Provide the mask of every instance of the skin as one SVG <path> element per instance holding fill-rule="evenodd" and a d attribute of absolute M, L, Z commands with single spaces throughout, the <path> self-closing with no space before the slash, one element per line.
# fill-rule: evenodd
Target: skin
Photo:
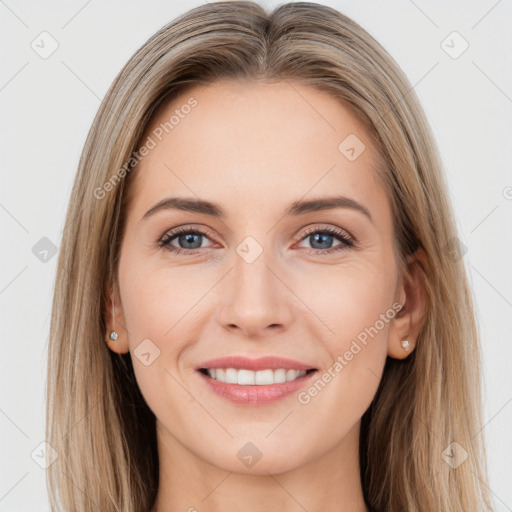
<path fill-rule="evenodd" d="M 111 351 L 131 354 L 138 385 L 156 417 L 161 482 L 153 512 L 192 511 L 318 511 L 365 512 L 358 461 L 360 420 L 376 393 L 387 357 L 404 358 L 413 350 L 423 315 L 424 287 L 413 264 L 404 279 L 399 279 L 393 251 L 392 211 L 389 200 L 375 177 L 376 151 L 368 133 L 351 111 L 331 96 L 304 85 L 218 82 L 190 90 L 158 109 L 145 136 L 193 97 L 199 102 L 139 164 L 120 255 L 117 293 L 108 290 L 116 312 L 109 325 L 119 333 L 118 341 L 108 341 Z M 394 316 L 310 402 L 302 405 L 295 394 L 263 407 L 236 405 L 210 391 L 194 367 L 202 361 L 228 355 L 243 355 L 250 358 L 272 355 L 298 360 L 318 369 L 319 378 L 365 329 L 373 325 L 395 303 L 404 305 L 401 314 Z M 344 207 L 283 218 L 283 210 L 294 201 L 334 195 L 351 197 L 369 209 L 373 222 L 360 212 Z M 141 220 L 145 212 L 169 195 L 217 202 L 228 212 L 224 220 L 203 214 L 167 209 Z M 175 254 L 158 245 L 159 238 L 177 226 L 207 229 L 213 236 L 199 236 L 189 254 Z M 310 227 L 336 227 L 356 239 L 356 245 L 327 255 L 324 250 L 345 244 L 336 235 L 319 245 L 304 231 Z M 352 162 L 337 147 L 350 134 L 356 134 L 367 148 Z M 248 235 L 256 239 L 264 252 L 249 264 L 235 250 Z M 150 339 L 161 353 L 150 365 L 144 365 L 133 353 L 143 339 Z M 261 459 L 249 469 L 236 454 L 249 441 L 261 451 Z M 187 251 L 186 239 L 175 237 L 171 245 Z M 407 353 L 400 344 L 405 338 L 412 344 Z"/>

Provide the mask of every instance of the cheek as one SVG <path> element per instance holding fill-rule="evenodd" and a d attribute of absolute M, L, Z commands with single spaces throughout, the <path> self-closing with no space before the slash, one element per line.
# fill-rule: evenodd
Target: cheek
<path fill-rule="evenodd" d="M 199 338 L 199 333 L 201 312 L 208 318 L 204 313 L 204 295 L 216 282 L 216 276 L 209 275 L 207 270 L 202 271 L 192 265 L 188 266 L 171 266 L 163 260 L 156 264 L 149 262 L 148 259 L 127 256 L 120 261 L 119 273 L 120 287 L 125 321 L 134 370 L 139 385 L 149 405 L 158 395 L 157 389 L 161 389 L 163 380 L 172 388 L 175 382 L 172 376 L 182 379 L 187 377 L 182 371 L 191 372 L 187 357 L 192 345 L 190 340 Z"/>
<path fill-rule="evenodd" d="M 141 260 L 126 258 L 120 265 L 119 275 L 123 308 L 126 324 L 130 337 L 130 348 L 135 348 L 135 344 L 142 338 L 150 338 L 160 345 L 165 345 L 183 325 L 190 321 L 189 316 L 199 298 L 203 295 L 208 287 L 208 279 L 199 272 L 193 271 L 191 267 L 174 267 L 145 263 Z"/>
<path fill-rule="evenodd" d="M 337 265 L 295 270 L 293 289 L 325 327 L 324 341 L 332 341 L 332 347 L 339 351 L 348 343 L 376 323 L 391 308 L 395 291 L 393 267 L 383 262 L 379 263 L 372 258 L 357 260 L 353 257 Z M 380 321 L 378 325 L 379 334 L 386 334 L 389 322 L 382 326 Z"/>
<path fill-rule="evenodd" d="M 178 382 L 184 380 L 177 363 L 187 349 L 194 304 L 205 293 L 205 287 L 189 280 L 185 272 L 178 268 L 155 268 L 127 258 L 120 263 L 119 273 L 120 288 L 132 362 L 136 379 L 141 392 L 150 409 L 159 417 L 165 409 L 173 403 L 177 404 L 186 417 L 189 399 Z"/>
<path fill-rule="evenodd" d="M 125 274 L 120 273 L 120 285 L 124 316 L 129 336 L 131 350 L 135 349 L 138 343 L 144 338 L 149 338 L 158 343 L 165 333 L 172 327 L 173 311 L 169 306 L 168 297 L 170 290 L 162 285 L 157 275 L 138 272 L 136 268 L 131 267 Z"/>
<path fill-rule="evenodd" d="M 316 416 L 316 424 L 330 424 L 336 432 L 343 432 L 360 419 L 372 401 L 378 388 L 387 355 L 387 342 L 390 323 L 395 312 L 392 308 L 393 291 L 389 278 L 384 275 L 378 276 L 369 271 L 362 274 L 346 270 L 334 278 L 335 273 L 331 273 L 331 280 L 326 281 L 326 293 L 323 299 L 319 299 L 318 290 L 309 296 L 318 314 L 330 331 L 323 329 L 322 344 L 329 357 L 329 361 L 309 387 L 297 397 L 303 414 Z M 314 436 L 315 425 L 301 427 L 309 431 L 303 434 Z M 333 440 L 329 438 L 324 441 L 328 443 Z"/>
<path fill-rule="evenodd" d="M 322 340 L 323 349 L 328 353 L 330 361 L 319 376 L 320 382 L 304 396 L 303 404 L 309 400 L 314 403 L 315 411 L 334 411 L 342 409 L 353 414 L 354 422 L 361 415 L 370 403 L 378 386 L 387 355 L 387 345 L 390 323 L 396 311 L 392 308 L 394 292 L 394 274 L 382 256 L 379 264 L 376 259 L 346 261 L 343 265 L 321 269 L 301 281 L 307 281 L 300 291 L 302 299 L 322 321 L 321 330 L 315 333 L 317 338 Z M 325 422 L 333 419 L 325 417 Z"/>

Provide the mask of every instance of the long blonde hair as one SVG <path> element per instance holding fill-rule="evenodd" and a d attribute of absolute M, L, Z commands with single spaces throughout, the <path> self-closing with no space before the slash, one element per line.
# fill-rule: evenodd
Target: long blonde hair
<path fill-rule="evenodd" d="M 481 415 L 480 348 L 473 304 L 463 258 L 453 256 L 457 233 L 440 159 L 426 117 L 408 80 L 388 53 L 358 24 L 330 7 L 308 2 L 285 3 L 269 13 L 255 2 L 232 1 L 204 5 L 190 10 L 158 31 L 135 53 L 116 78 L 99 108 L 83 149 L 68 208 L 58 262 L 50 330 L 46 438 L 59 457 L 48 469 L 48 489 L 53 511 L 88 512 L 97 508 L 105 512 L 148 512 L 154 501 L 158 485 L 158 457 L 154 415 L 140 395 L 129 354 L 115 354 L 106 346 L 106 286 L 117 284 L 117 264 L 129 193 L 136 169 L 132 158 L 150 118 L 160 104 L 188 87 L 221 79 L 300 82 L 326 92 L 343 102 L 363 121 L 380 154 L 379 176 L 391 201 L 399 272 L 405 271 L 405 257 L 420 248 L 426 255 L 426 264 L 418 263 L 426 284 L 426 316 L 414 351 L 405 361 L 388 358 L 377 395 L 361 420 L 360 465 L 365 501 L 380 511 L 412 512 L 492 510 L 486 483 L 487 474 Z M 444 461 L 454 453 L 468 458 L 457 467 Z"/>

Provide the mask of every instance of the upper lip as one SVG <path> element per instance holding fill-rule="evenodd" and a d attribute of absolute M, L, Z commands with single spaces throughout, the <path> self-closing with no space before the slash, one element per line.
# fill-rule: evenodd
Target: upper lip
<path fill-rule="evenodd" d="M 285 358 L 271 356 L 267 356 L 255 359 L 250 359 L 243 356 L 227 356 L 206 361 L 197 366 L 196 370 L 204 369 L 225 368 L 246 369 L 254 371 L 268 369 L 284 369 L 307 370 L 316 369 L 311 366 L 297 361 Z"/>

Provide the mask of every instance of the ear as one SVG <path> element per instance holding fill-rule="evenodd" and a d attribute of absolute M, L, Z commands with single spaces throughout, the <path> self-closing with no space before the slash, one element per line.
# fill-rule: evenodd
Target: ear
<path fill-rule="evenodd" d="M 107 331 L 105 334 L 105 340 L 109 347 L 112 351 L 121 354 L 129 352 L 128 334 L 125 325 L 126 325 L 122 308 L 119 291 L 117 284 L 116 282 L 113 286 L 107 286 L 105 297 L 105 316 Z M 117 339 L 115 340 L 110 339 L 109 334 L 113 331 L 117 332 Z"/>
<path fill-rule="evenodd" d="M 425 315 L 426 294 L 424 276 L 420 265 L 427 270 L 427 260 L 425 252 L 420 248 L 413 255 L 409 255 L 406 260 L 407 267 L 402 278 L 398 284 L 395 297 L 396 301 L 403 305 L 401 310 L 397 314 L 391 321 L 388 343 L 388 356 L 398 359 L 404 359 L 414 350 Z M 402 345 L 403 340 L 409 340 L 409 346 L 406 350 Z"/>

